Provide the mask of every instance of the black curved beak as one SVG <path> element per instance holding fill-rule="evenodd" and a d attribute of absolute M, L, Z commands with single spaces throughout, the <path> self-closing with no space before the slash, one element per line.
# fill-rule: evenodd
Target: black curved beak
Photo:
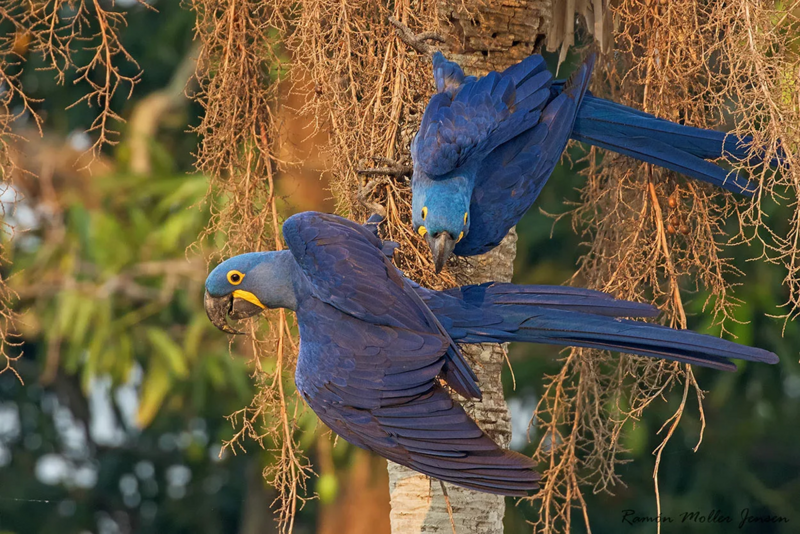
<path fill-rule="evenodd" d="M 425 236 L 427 242 L 431 250 L 435 266 L 435 270 L 437 274 L 440 272 L 444 265 L 451 255 L 456 244 L 456 240 L 447 232 L 442 232 L 434 236 L 433 237 L 430 233 Z"/>
<path fill-rule="evenodd" d="M 213 297 L 206 291 L 204 297 L 204 307 L 207 315 L 212 324 L 223 332 L 231 334 L 240 334 L 242 333 L 234 329 L 227 324 L 227 316 L 232 310 L 234 300 L 232 295 L 228 295 L 221 297 Z"/>
<path fill-rule="evenodd" d="M 221 297 L 213 297 L 206 291 L 204 297 L 204 307 L 208 317 L 212 324 L 225 333 L 234 334 L 242 334 L 242 332 L 236 330 L 227 324 L 227 316 L 235 320 L 240 320 L 260 314 L 264 309 L 252 303 L 240 298 L 235 298 L 232 294 Z"/>

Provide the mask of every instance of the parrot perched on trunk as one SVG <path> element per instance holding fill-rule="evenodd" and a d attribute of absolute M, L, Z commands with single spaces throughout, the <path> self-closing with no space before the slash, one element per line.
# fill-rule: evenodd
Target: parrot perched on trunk
<path fill-rule="evenodd" d="M 681 125 L 592 95 L 587 89 L 596 57 L 590 56 L 568 80 L 553 80 L 541 56 L 533 55 L 501 72 L 491 72 L 480 79 L 464 75 L 460 67 L 437 52 L 432 59 L 437 92 L 429 101 L 411 148 L 413 162 L 412 189 L 412 221 L 416 232 L 424 236 L 432 252 L 436 271 L 440 270 L 450 255 L 469 256 L 485 253 L 495 247 L 533 204 L 557 163 L 570 138 L 664 167 L 743 195 L 753 195 L 757 188 L 745 178 L 708 160 L 726 156 L 755 163 L 764 163 L 748 152 L 753 139 Z"/>
<path fill-rule="evenodd" d="M 468 399 L 482 398 L 477 379 L 455 342 L 473 343 L 521 341 L 616 350 L 735 371 L 731 358 L 776 364 L 776 354 L 708 336 L 620 318 L 657 316 L 658 310 L 650 305 L 617 300 L 602 292 L 559 286 L 522 286 L 500 283 L 466 286 L 442 292 L 425 289 L 404 277 L 390 260 L 394 244 L 380 241 L 374 228 L 332 215 L 308 212 L 291 216 L 282 227 L 288 250 L 243 254 L 224 261 L 211 272 L 206 281 L 205 309 L 212 323 L 225 332 L 236 333 L 226 318 L 241 319 L 261 313 L 266 308 L 286 308 L 296 312 L 301 346 L 295 376 L 298 392 L 322 421 L 347 441 L 432 477 L 464 487 L 492 493 L 519 496 L 537 488 L 539 477 L 530 458 L 497 446 L 451 397 L 443 383 Z"/>

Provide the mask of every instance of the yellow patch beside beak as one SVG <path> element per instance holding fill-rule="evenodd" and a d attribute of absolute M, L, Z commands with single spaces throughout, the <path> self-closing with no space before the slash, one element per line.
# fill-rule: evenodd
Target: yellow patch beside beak
<path fill-rule="evenodd" d="M 254 294 L 248 291 L 242 290 L 235 290 L 232 294 L 234 298 L 238 298 L 247 301 L 264 309 L 266 308 Z"/>

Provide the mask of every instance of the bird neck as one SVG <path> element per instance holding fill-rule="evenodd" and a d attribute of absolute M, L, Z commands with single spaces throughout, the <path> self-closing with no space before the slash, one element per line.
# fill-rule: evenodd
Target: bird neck
<path fill-rule="evenodd" d="M 268 308 L 285 308 L 296 312 L 300 298 L 308 292 L 308 283 L 290 251 L 285 250 L 266 253 L 264 261 L 253 271 L 260 283 L 254 288 L 255 292 L 262 304 Z"/>
<path fill-rule="evenodd" d="M 477 169 L 475 165 L 471 164 L 466 164 L 451 172 L 443 181 L 458 184 L 458 187 L 469 191 L 470 195 L 475 185 L 475 180 L 477 173 Z"/>

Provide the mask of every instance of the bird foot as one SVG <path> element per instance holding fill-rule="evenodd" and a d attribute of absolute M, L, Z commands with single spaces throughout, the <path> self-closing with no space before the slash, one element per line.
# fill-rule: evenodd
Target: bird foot
<path fill-rule="evenodd" d="M 400 245 L 396 242 L 382 239 L 379 227 L 385 220 L 386 216 L 385 214 L 373 213 L 363 225 L 368 230 L 377 238 L 381 241 L 381 250 L 385 256 L 391 260 L 393 257 L 394 252 Z"/>
<path fill-rule="evenodd" d="M 411 31 L 409 27 L 392 16 L 386 18 L 395 27 L 398 38 L 406 44 L 421 54 L 430 56 L 438 49 L 425 41 L 434 41 L 440 43 L 445 43 L 445 38 L 440 34 L 432 31 L 415 34 Z"/>
<path fill-rule="evenodd" d="M 386 217 L 386 208 L 382 205 L 369 199 L 371 194 L 372 194 L 379 182 L 378 180 L 371 180 L 359 189 L 357 196 L 360 203 L 368 208 L 383 219 Z"/>
<path fill-rule="evenodd" d="M 413 172 L 413 167 L 408 165 L 404 165 L 396 161 L 389 158 L 379 157 L 373 157 L 372 160 L 383 167 L 363 168 L 356 169 L 356 174 L 364 176 L 391 176 L 395 178 L 406 177 L 410 177 Z"/>

